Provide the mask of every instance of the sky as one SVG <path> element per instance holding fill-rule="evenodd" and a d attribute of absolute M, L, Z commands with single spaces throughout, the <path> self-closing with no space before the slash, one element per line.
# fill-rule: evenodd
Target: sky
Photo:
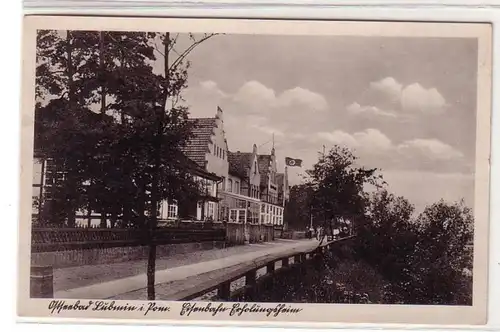
<path fill-rule="evenodd" d="M 259 148 L 259 154 L 270 153 L 273 132 L 279 171 L 283 171 L 285 157 L 303 159 L 303 167 L 289 167 L 289 179 L 291 185 L 300 183 L 302 174 L 316 162 L 323 145 L 328 149 L 337 144 L 351 148 L 363 166 L 380 168 L 391 192 L 408 198 L 418 212 L 442 198 L 449 202 L 464 199 L 468 206 L 473 207 L 476 112 L 477 41 L 473 39 L 455 38 L 306 36 L 218 35 L 201 44 L 190 54 L 189 85 L 183 94 L 192 117 L 214 117 L 218 105 L 223 110 L 226 135 L 230 151 L 251 151 L 254 142 Z"/>

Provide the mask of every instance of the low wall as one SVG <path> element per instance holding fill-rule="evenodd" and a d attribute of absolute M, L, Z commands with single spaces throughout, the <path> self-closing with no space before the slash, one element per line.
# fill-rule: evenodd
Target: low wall
<path fill-rule="evenodd" d="M 145 246 L 151 242 L 146 229 L 122 228 L 107 229 L 105 228 L 32 228 L 31 237 L 31 252 L 40 253 L 80 250 L 101 249 L 107 248 Z M 225 241 L 225 229 L 206 226 L 202 228 L 196 227 L 191 228 L 181 227 L 160 227 L 155 230 L 153 241 L 159 245 Z"/>
<path fill-rule="evenodd" d="M 145 260 L 148 256 L 148 246 L 135 246 L 131 247 L 121 247 L 99 248 L 69 250 L 45 252 L 31 252 L 31 265 L 52 266 L 54 269 L 74 266 L 108 264 L 113 263 L 127 262 L 133 260 Z M 157 258 L 161 258 L 181 254 L 188 254 L 193 252 L 221 248 L 225 246 L 224 241 L 208 241 L 206 242 L 157 245 Z"/>

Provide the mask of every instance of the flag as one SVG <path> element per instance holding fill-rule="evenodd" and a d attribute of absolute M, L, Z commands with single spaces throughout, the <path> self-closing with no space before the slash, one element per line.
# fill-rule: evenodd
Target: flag
<path fill-rule="evenodd" d="M 285 159 L 286 166 L 295 167 L 301 167 L 302 163 L 302 160 L 300 159 L 298 159 L 287 157 Z"/>

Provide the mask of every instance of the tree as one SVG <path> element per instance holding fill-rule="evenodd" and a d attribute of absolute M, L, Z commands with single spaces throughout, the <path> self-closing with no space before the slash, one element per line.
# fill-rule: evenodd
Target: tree
<path fill-rule="evenodd" d="M 319 161 L 314 165 L 312 169 L 307 171 L 309 177 L 307 183 L 311 187 L 313 192 L 310 202 L 310 210 L 317 213 L 316 217 L 323 221 L 325 229 L 329 229 L 330 233 L 333 234 L 333 228 L 339 224 L 342 219 L 347 219 L 355 222 L 359 220 L 359 216 L 364 215 L 367 198 L 365 187 L 369 185 L 376 188 L 381 187 L 384 183 L 381 176 L 376 168 L 372 169 L 356 166 L 356 158 L 349 149 L 338 146 L 334 146 L 328 153 L 320 157 Z"/>
<path fill-rule="evenodd" d="M 50 158 L 65 175 L 63 181 L 53 188 L 51 200 L 58 203 L 50 212 L 51 216 L 60 215 L 56 222 L 74 226 L 74 213 L 77 209 L 86 208 L 100 212 L 104 221 L 109 212 L 114 220 L 122 212 L 122 219 L 147 231 L 150 251 L 147 270 L 148 282 L 148 299 L 154 299 L 154 277 L 156 253 L 155 233 L 160 202 L 165 199 L 178 198 L 195 201 L 203 194 L 200 185 L 190 173 L 191 165 L 180 149 L 190 137 L 192 128 L 188 120 L 188 109 L 180 103 L 182 90 L 187 87 L 188 54 L 213 34 L 198 36 L 188 34 L 191 44 L 182 52 L 175 48 L 179 35 L 172 36 L 168 33 L 92 32 L 73 32 L 40 31 L 38 36 L 37 55 L 37 96 L 40 100 L 37 104 L 35 134 L 37 149 Z M 157 62 L 157 56 L 163 57 L 164 73 L 156 73 L 152 65 Z"/>
<path fill-rule="evenodd" d="M 413 281 L 417 288 L 415 292 L 415 299 L 417 303 L 434 304 L 448 304 L 471 305 L 473 258 L 472 252 L 473 230 L 474 220 L 471 209 L 467 207 L 463 201 L 451 204 L 445 202 L 442 200 L 424 209 L 417 219 L 419 239 L 415 247 L 415 252 L 412 262 L 415 277 Z"/>
<path fill-rule="evenodd" d="M 472 269 L 472 256 L 471 249 L 473 217 L 470 210 L 462 202 L 451 204 L 441 201 L 428 207 L 419 215 L 415 217 L 413 205 L 403 197 L 394 196 L 384 189 L 371 195 L 363 226 L 358 231 L 355 247 L 357 258 L 368 263 L 378 271 L 387 283 L 384 291 L 386 303 L 461 305 L 470 304 L 472 291 L 472 281 L 469 273 Z"/>
<path fill-rule="evenodd" d="M 356 240 L 356 252 L 359 259 L 365 261 L 378 270 L 384 279 L 389 282 L 385 291 L 385 301 L 392 303 L 408 303 L 412 296 L 411 285 L 413 272 L 409 263 L 415 254 L 414 250 L 418 237 L 417 229 L 413 218 L 414 208 L 406 198 L 390 194 L 385 188 L 369 195 L 369 199 L 363 225 L 358 230 Z"/>
<path fill-rule="evenodd" d="M 290 190 L 290 196 L 289 200 L 284 209 L 284 217 L 287 221 L 289 228 L 299 230 L 303 230 L 310 225 L 311 219 L 310 207 L 311 208 L 310 200 L 312 197 L 312 187 L 307 184 L 293 185 Z"/>

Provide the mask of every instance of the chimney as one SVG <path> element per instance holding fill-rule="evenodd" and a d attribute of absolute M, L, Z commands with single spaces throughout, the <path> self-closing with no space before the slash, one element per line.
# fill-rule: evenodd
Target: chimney
<path fill-rule="evenodd" d="M 255 144 L 253 144 L 253 153 L 256 154 L 257 154 L 257 145 Z"/>
<path fill-rule="evenodd" d="M 217 108 L 216 118 L 221 119 L 219 120 L 223 121 L 223 112 L 222 110 L 218 105 Z"/>

